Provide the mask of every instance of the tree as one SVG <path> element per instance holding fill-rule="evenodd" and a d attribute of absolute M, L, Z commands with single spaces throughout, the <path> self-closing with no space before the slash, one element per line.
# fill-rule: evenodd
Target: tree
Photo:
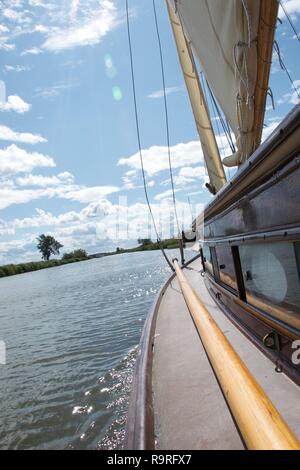
<path fill-rule="evenodd" d="M 37 247 L 40 252 L 41 252 L 42 256 L 43 259 L 48 261 L 51 255 L 57 255 L 59 254 L 59 250 L 64 246 L 53 237 L 48 235 L 42 234 L 37 239 L 38 242 Z"/>
<path fill-rule="evenodd" d="M 137 241 L 139 242 L 137 243 L 143 246 L 152 244 L 151 243 L 151 239 L 147 238 L 140 238 Z"/>
<path fill-rule="evenodd" d="M 86 251 L 82 249 L 78 249 L 71 252 L 67 253 L 64 254 L 62 259 L 68 261 L 66 260 L 79 259 L 84 259 L 88 258 L 88 255 Z"/>

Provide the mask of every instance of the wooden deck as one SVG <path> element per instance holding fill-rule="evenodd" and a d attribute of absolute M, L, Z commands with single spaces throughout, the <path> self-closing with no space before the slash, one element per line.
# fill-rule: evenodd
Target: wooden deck
<path fill-rule="evenodd" d="M 180 449 L 243 449 L 244 445 L 228 408 L 185 303 L 176 278 L 174 278 L 168 286 L 163 296 L 157 313 L 154 340 L 152 375 L 152 393 L 154 416 L 155 445 L 157 449 L 175 450 Z M 184 272 L 214 318 L 233 346 L 296 435 L 300 437 L 300 388 L 283 374 L 276 372 L 274 364 L 259 351 L 232 323 L 216 305 L 205 287 L 203 278 L 200 274 L 201 264 L 199 258 L 186 268 Z"/>

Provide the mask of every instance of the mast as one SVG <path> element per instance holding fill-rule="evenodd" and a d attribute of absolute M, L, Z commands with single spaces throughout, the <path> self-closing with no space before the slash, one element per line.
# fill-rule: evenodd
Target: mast
<path fill-rule="evenodd" d="M 182 26 L 179 19 L 167 1 L 167 6 L 172 28 L 180 62 L 189 96 L 201 144 L 210 182 L 207 186 L 210 191 L 215 195 L 226 183 L 226 178 L 215 137 L 210 118 L 208 108 L 202 88 L 200 83 L 191 48 L 184 34 Z"/>
<path fill-rule="evenodd" d="M 257 80 L 255 89 L 254 100 L 255 109 L 254 114 L 254 150 L 260 145 L 264 120 L 267 95 L 269 89 L 268 87 L 270 74 L 270 70 L 272 61 L 273 45 L 276 28 L 276 24 L 278 13 L 278 9 L 279 5 L 278 0 L 261 0 L 260 13 L 260 19 L 258 31 L 258 61 Z"/>

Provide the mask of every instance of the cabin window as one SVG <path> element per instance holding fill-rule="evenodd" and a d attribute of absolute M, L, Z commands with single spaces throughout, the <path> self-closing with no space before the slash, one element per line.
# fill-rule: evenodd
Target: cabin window
<path fill-rule="evenodd" d="M 213 263 L 212 258 L 211 249 L 208 245 L 204 245 L 202 251 L 203 249 L 203 258 L 205 269 L 205 271 L 212 275 L 213 277 Z"/>
<path fill-rule="evenodd" d="M 253 305 L 300 329 L 300 263 L 300 242 L 294 243 L 284 243 L 260 244 L 240 246 L 239 249 L 241 264 L 248 303 Z"/>
<path fill-rule="evenodd" d="M 219 272 L 219 278 L 221 282 L 232 289 L 237 290 L 237 284 L 234 264 L 232 252 L 231 247 L 226 245 L 220 245 L 216 247 L 216 254 Z"/>

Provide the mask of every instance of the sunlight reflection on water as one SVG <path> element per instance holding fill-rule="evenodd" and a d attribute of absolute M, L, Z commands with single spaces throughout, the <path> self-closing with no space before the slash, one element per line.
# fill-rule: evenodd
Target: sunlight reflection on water
<path fill-rule="evenodd" d="M 145 252 L 119 255 L 0 279 L 1 302 L 0 306 L 1 324 L 0 339 L 6 342 L 7 364 L 0 367 L 0 399 L 5 404 L 0 411 L 0 449 L 33 449 L 110 449 L 122 447 L 126 414 L 138 342 L 146 315 L 158 291 L 170 272 L 159 252 Z"/>

